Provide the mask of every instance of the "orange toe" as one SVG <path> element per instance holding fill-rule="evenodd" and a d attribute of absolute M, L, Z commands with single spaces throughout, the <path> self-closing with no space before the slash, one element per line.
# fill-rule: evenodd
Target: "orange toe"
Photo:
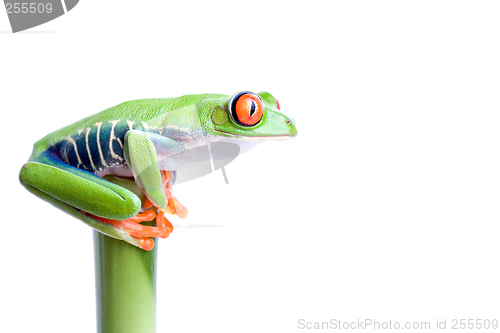
<path fill-rule="evenodd" d="M 187 208 L 183 205 L 174 197 L 173 196 L 173 201 L 176 213 L 177 213 L 178 217 L 182 219 L 186 218 L 186 217 L 188 213 Z"/>
<path fill-rule="evenodd" d="M 158 229 L 162 231 L 162 235 L 159 237 L 163 238 L 167 238 L 173 231 L 173 225 L 165 218 L 164 213 L 163 211 L 160 211 L 157 215 L 156 221 Z"/>
<path fill-rule="evenodd" d="M 148 251 L 152 250 L 154 247 L 154 240 L 153 240 L 150 238 L 143 238 L 139 240 L 139 244 L 140 243 L 142 249 Z"/>
<path fill-rule="evenodd" d="M 147 210 L 142 213 L 137 214 L 135 217 L 132 217 L 128 219 L 127 220 L 131 222 L 138 223 L 144 222 L 147 221 L 152 221 L 155 217 L 156 216 L 155 212 L 150 210 Z"/>

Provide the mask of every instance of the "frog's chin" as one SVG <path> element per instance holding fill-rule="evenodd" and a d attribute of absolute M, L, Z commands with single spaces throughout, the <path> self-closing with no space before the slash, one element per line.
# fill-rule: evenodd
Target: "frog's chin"
<path fill-rule="evenodd" d="M 295 137 L 295 135 L 277 135 L 257 136 L 253 136 L 239 135 L 232 133 L 227 132 L 218 130 L 215 130 L 218 132 L 226 134 L 222 136 L 226 137 L 224 138 L 229 138 L 237 140 L 245 140 L 256 141 L 277 140 L 284 140 L 291 139 Z"/>

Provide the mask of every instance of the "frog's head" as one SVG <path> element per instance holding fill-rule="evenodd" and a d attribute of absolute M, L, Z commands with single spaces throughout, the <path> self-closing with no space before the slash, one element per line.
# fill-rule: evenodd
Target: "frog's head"
<path fill-rule="evenodd" d="M 252 140 L 276 140 L 287 139 L 295 137 L 297 133 L 294 120 L 280 112 L 279 102 L 269 93 L 265 92 L 255 93 L 247 91 L 241 91 L 232 96 L 230 99 L 219 100 L 213 108 L 207 120 L 206 124 L 212 134 L 235 139 Z"/>

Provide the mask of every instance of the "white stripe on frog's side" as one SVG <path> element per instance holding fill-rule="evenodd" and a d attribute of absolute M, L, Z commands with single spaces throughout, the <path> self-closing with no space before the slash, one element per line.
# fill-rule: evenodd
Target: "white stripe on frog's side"
<path fill-rule="evenodd" d="M 107 167 L 108 166 L 104 158 L 101 146 L 100 139 L 100 131 L 102 124 L 102 122 L 99 122 L 94 125 L 97 126 L 97 130 L 96 137 L 98 149 L 99 155 L 101 161 L 101 165 L 105 167 Z"/>
<path fill-rule="evenodd" d="M 69 136 L 65 138 L 65 140 L 72 144 L 77 158 L 78 163 L 76 167 L 79 168 L 80 165 L 82 165 L 82 162 L 80 158 L 77 145 L 75 140 L 70 136 Z M 68 154 L 66 154 L 66 161 L 68 158 Z"/>
<path fill-rule="evenodd" d="M 114 131 L 116 125 L 120 120 L 119 118 L 118 120 L 110 121 L 111 125 L 112 125 L 111 130 L 109 142 L 109 149 L 111 157 L 118 160 L 123 161 L 123 158 L 114 152 L 112 144 L 113 144 L 113 140 L 117 140 L 123 152 L 123 145 L 120 139 L 115 136 Z"/>
<path fill-rule="evenodd" d="M 128 123 L 129 130 L 133 130 L 134 121 L 127 120 L 127 125 Z"/>
<path fill-rule="evenodd" d="M 91 166 L 93 170 L 96 170 L 96 168 L 92 159 L 91 152 L 89 146 L 88 138 L 91 128 L 86 128 L 85 140 L 86 142 L 86 148 L 88 155 Z"/>

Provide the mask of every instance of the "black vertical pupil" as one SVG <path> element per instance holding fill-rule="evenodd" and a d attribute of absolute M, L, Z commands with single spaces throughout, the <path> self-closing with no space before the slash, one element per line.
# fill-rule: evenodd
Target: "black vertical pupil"
<path fill-rule="evenodd" d="M 256 106 L 255 101 L 252 100 L 250 111 L 250 117 L 254 115 L 252 114 L 254 114 L 256 110 Z"/>

